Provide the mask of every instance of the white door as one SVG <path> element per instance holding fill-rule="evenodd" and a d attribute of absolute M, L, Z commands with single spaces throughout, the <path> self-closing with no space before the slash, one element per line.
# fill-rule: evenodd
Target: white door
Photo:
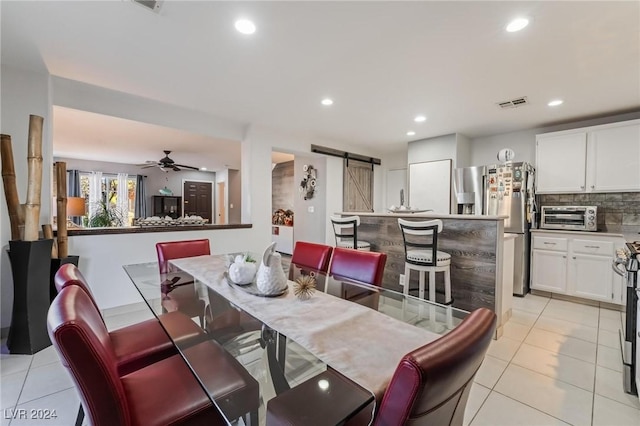
<path fill-rule="evenodd" d="M 564 135 L 552 136 L 538 135 L 536 145 L 536 187 L 538 193 L 585 192 L 586 150 L 586 132 L 578 132 Z"/>
<path fill-rule="evenodd" d="M 640 191 L 640 123 L 630 125 L 604 128 L 589 132 L 589 174 L 588 190 L 597 192 L 610 191 Z"/>
<path fill-rule="evenodd" d="M 559 293 L 566 293 L 567 269 L 567 256 L 565 252 L 557 252 L 541 250 L 533 250 L 533 257 L 532 261 L 533 265 L 531 288 Z"/>

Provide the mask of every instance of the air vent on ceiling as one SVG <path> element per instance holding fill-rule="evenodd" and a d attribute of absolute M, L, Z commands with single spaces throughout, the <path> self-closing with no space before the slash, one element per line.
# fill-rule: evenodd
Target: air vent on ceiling
<path fill-rule="evenodd" d="M 503 109 L 521 107 L 519 106 L 527 105 L 529 104 L 526 96 L 514 99 L 497 103 L 498 106 Z"/>
<path fill-rule="evenodd" d="M 132 0 L 132 2 L 133 2 L 140 5 L 146 9 L 150 10 L 156 13 L 159 13 L 159 11 L 162 5 L 163 1 L 164 0 Z"/>

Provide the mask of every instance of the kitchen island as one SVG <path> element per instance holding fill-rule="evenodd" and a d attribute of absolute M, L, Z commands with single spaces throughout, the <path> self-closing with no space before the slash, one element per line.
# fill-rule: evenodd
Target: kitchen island
<path fill-rule="evenodd" d="M 492 309 L 498 315 L 498 337 L 501 333 L 501 327 L 511 316 L 512 287 L 503 286 L 504 256 L 505 241 L 504 234 L 504 216 L 488 216 L 424 213 L 413 214 L 357 212 L 339 212 L 341 216 L 359 215 L 361 223 L 358 229 L 358 239 L 369 242 L 373 251 L 387 253 L 387 260 L 383 280 L 383 287 L 402 292 L 403 288 L 400 284 L 400 275 L 404 273 L 404 248 L 402 234 L 398 225 L 398 218 L 420 221 L 435 219 L 441 219 L 444 227 L 438 237 L 438 249 L 451 254 L 451 282 L 453 302 L 454 307 L 470 311 L 480 307 Z M 436 274 L 437 289 L 436 302 L 444 302 L 443 273 Z M 410 289 L 418 288 L 418 273 L 413 271 L 410 283 Z"/>

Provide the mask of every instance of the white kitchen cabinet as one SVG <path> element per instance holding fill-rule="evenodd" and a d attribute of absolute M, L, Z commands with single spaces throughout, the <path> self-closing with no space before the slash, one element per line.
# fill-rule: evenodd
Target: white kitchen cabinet
<path fill-rule="evenodd" d="M 567 256 L 566 252 L 558 252 L 546 250 L 533 249 L 532 267 L 533 265 L 531 288 L 558 293 L 566 294 L 567 270 Z"/>
<path fill-rule="evenodd" d="M 578 254 L 574 254 L 570 260 L 572 269 L 571 274 L 573 278 L 569 284 L 573 287 L 568 289 L 568 293 L 581 297 L 608 302 L 615 302 L 613 290 L 614 274 L 611 266 L 612 260 L 612 256 L 599 256 Z"/>
<path fill-rule="evenodd" d="M 588 189 L 594 192 L 621 191 L 640 191 L 640 124 L 636 123 L 631 125 L 602 128 L 591 131 L 588 136 L 589 150 L 587 157 L 591 162 L 588 167 L 592 172 L 587 183 Z"/>
<path fill-rule="evenodd" d="M 555 293 L 564 294 L 594 300 L 617 304 L 623 304 L 622 298 L 624 283 L 612 270 L 612 263 L 616 248 L 624 247 L 624 241 L 621 237 L 611 236 L 600 236 L 588 233 L 566 233 L 551 231 L 534 231 L 532 238 L 531 288 Z"/>
<path fill-rule="evenodd" d="M 536 144 L 536 184 L 538 193 L 552 192 L 565 193 L 585 191 L 586 154 L 587 138 L 586 132 L 577 132 L 575 133 L 547 136 L 538 134 Z"/>
<path fill-rule="evenodd" d="M 536 193 L 564 193 L 640 191 L 640 120 L 627 121 L 564 131 L 536 135 Z"/>

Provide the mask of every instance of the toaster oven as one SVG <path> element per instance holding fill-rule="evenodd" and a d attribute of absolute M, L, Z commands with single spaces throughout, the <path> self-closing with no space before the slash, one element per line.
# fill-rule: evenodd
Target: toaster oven
<path fill-rule="evenodd" d="M 542 206 L 541 211 L 541 216 L 540 227 L 544 229 L 574 230 L 587 231 L 597 231 L 597 206 Z"/>

